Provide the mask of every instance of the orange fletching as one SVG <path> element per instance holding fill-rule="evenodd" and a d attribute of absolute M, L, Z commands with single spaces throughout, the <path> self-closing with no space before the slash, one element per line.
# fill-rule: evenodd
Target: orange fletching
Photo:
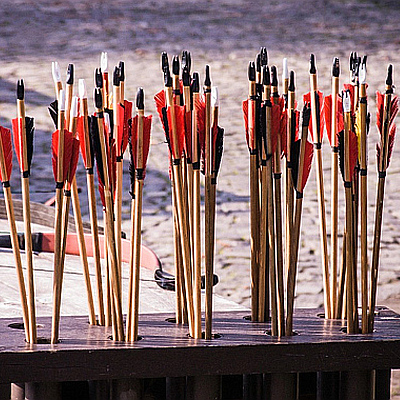
<path fill-rule="evenodd" d="M 245 129 L 246 141 L 249 148 L 250 148 L 249 138 L 249 134 L 248 117 L 248 101 L 247 99 L 242 102 L 242 106 L 244 119 Z"/>
<path fill-rule="evenodd" d="M 25 171 L 25 167 L 23 161 L 21 157 L 22 153 L 21 149 L 22 141 L 20 141 L 20 133 L 22 130 L 22 119 L 20 118 L 15 118 L 13 119 L 12 120 L 12 124 L 13 138 L 15 150 L 17 157 L 18 162 L 20 166 L 21 171 Z"/>
<path fill-rule="evenodd" d="M 128 122 L 132 115 L 132 102 L 128 101 L 129 100 L 124 100 L 124 104 L 118 104 L 119 110 L 119 127 L 118 131 L 119 139 L 118 141 L 121 145 L 121 149 L 116 150 L 118 154 L 118 150 L 120 150 L 120 154 L 116 155 L 123 155 L 125 151 L 128 144 Z"/>
<path fill-rule="evenodd" d="M 185 138 L 185 120 L 184 122 L 185 107 L 183 106 L 174 105 L 176 129 L 177 136 L 176 138 L 177 144 L 172 134 L 171 107 L 168 107 L 167 112 L 168 122 L 170 129 L 170 140 L 171 144 L 172 154 L 175 159 L 176 155 L 179 159 L 182 156 Z"/>

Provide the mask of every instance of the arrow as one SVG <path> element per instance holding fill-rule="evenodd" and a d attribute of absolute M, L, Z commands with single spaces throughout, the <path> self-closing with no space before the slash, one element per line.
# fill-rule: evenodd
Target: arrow
<path fill-rule="evenodd" d="M 100 253 L 100 248 L 98 231 L 97 218 L 96 201 L 94 183 L 93 167 L 94 163 L 94 154 L 90 139 L 88 109 L 88 103 L 86 85 L 84 79 L 79 79 L 79 94 L 81 109 L 81 115 L 78 120 L 78 132 L 81 149 L 81 153 L 86 171 L 87 186 L 88 190 L 89 209 L 91 228 L 93 253 L 95 268 L 97 293 L 99 312 L 99 325 L 105 325 L 104 314 L 104 309 L 103 290 L 101 264 Z"/>
<path fill-rule="evenodd" d="M 24 229 L 26 241 L 26 257 L 28 281 L 28 300 L 29 322 L 29 331 L 30 343 L 36 343 L 37 339 L 35 305 L 34 274 L 33 276 L 32 243 L 30 206 L 29 185 L 30 166 L 32 158 L 33 148 L 34 122 L 33 118 L 25 117 L 25 103 L 24 99 L 25 95 L 24 82 L 22 79 L 17 82 L 17 109 L 18 117 L 12 120 L 14 143 L 15 149 L 20 167 L 23 205 L 23 209 Z"/>
<path fill-rule="evenodd" d="M 398 97 L 393 94 L 394 89 L 393 82 L 393 66 L 389 64 L 386 82 L 385 94 L 377 93 L 377 127 L 381 137 L 377 147 L 378 177 L 378 184 L 376 206 L 375 216 L 374 239 L 371 264 L 370 304 L 369 307 L 369 332 L 373 332 L 376 297 L 378 274 L 380 245 L 383 214 L 384 192 L 385 188 L 386 172 L 390 162 L 391 155 L 393 148 L 396 130 L 396 126 L 394 122 L 399 110 L 399 104 Z"/>
<path fill-rule="evenodd" d="M 305 103 L 302 116 L 303 117 L 302 124 L 301 138 L 296 140 L 292 144 L 292 176 L 294 185 L 296 192 L 295 209 L 293 227 L 291 259 L 288 269 L 287 297 L 288 297 L 286 335 L 293 335 L 293 306 L 295 295 L 295 289 L 299 247 L 303 197 L 304 188 L 309 176 L 313 155 L 313 145 L 307 139 L 311 111 L 309 103 Z"/>
<path fill-rule="evenodd" d="M 322 162 L 322 154 L 321 149 L 322 145 L 323 123 L 323 118 L 321 118 L 321 107 L 323 103 L 323 97 L 322 93 L 318 91 L 317 78 L 317 71 L 315 61 L 315 56 L 311 53 L 310 62 L 310 92 L 303 96 L 303 102 L 311 102 L 311 119 L 310 132 L 314 142 L 316 162 L 316 174 L 318 193 L 321 244 L 324 290 L 324 300 L 325 318 L 331 318 L 331 304 L 329 270 L 329 260 L 327 244 L 326 222 L 325 201 Z"/>
<path fill-rule="evenodd" d="M 132 121 L 132 128 L 130 152 L 131 160 L 130 168 L 131 178 L 131 186 L 134 185 L 134 196 L 132 199 L 131 246 L 130 269 L 129 292 L 129 301 L 127 327 L 126 337 L 129 342 L 138 340 L 139 289 L 141 258 L 141 233 L 142 203 L 143 183 L 145 176 L 147 159 L 150 145 L 150 136 L 152 116 L 144 116 L 144 92 L 141 87 L 138 91 L 136 101 L 136 110 L 137 114 Z"/>

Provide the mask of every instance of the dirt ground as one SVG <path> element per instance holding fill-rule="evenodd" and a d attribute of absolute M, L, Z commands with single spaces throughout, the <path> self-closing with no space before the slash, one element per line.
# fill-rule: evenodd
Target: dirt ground
<path fill-rule="evenodd" d="M 320 89 L 326 94 L 330 94 L 330 78 L 332 58 L 339 57 L 341 61 L 341 83 L 348 82 L 348 57 L 351 51 L 368 55 L 369 108 L 372 118 L 369 140 L 369 237 L 372 237 L 375 205 L 376 169 L 375 144 L 378 139 L 375 123 L 375 91 L 384 89 L 387 64 L 394 63 L 395 85 L 398 78 L 397 69 L 400 64 L 400 5 L 399 1 L 292 0 L 246 1 L 242 0 L 132 1 L 85 1 L 3 0 L 0 16 L 0 124 L 10 127 L 10 119 L 16 117 L 15 96 L 15 81 L 21 78 L 25 80 L 27 113 L 35 118 L 36 128 L 35 149 L 31 177 L 32 201 L 43 201 L 52 196 L 54 187 L 51 169 L 50 141 L 52 126 L 46 107 L 53 100 L 54 90 L 51 74 L 51 61 L 59 61 L 63 72 L 70 61 L 75 64 L 77 78 L 85 78 L 91 94 L 94 68 L 99 66 L 101 51 L 108 51 L 111 70 L 120 59 L 126 62 L 126 98 L 133 100 L 138 86 L 143 86 L 146 94 L 146 111 L 154 115 L 152 143 L 144 192 L 143 241 L 159 255 L 166 269 L 173 270 L 172 222 L 167 148 L 153 102 L 153 95 L 162 88 L 163 83 L 160 68 L 160 53 L 178 54 L 184 49 L 191 51 L 195 70 L 203 76 L 205 64 L 210 64 L 213 84 L 219 87 L 221 103 L 220 125 L 226 129 L 225 149 L 218 188 L 216 271 L 221 280 L 215 292 L 249 307 L 249 227 L 248 150 L 245 142 L 241 102 L 247 95 L 247 66 L 261 46 L 267 46 L 270 64 L 276 64 L 281 75 L 282 58 L 287 56 L 289 67 L 296 72 L 298 98 L 309 90 L 308 75 L 308 62 L 311 51 L 316 55 Z M 398 266 L 400 251 L 400 201 L 396 193 L 400 178 L 400 147 L 396 146 L 387 179 L 378 300 L 400 311 L 400 272 Z M 315 175 L 313 170 L 305 194 L 296 306 L 320 306 L 323 302 L 321 264 Z M 129 236 L 130 197 L 128 191 L 128 173 L 124 174 L 124 228 Z M 330 194 L 330 152 L 326 139 L 323 146 L 326 199 Z M 77 177 L 81 190 L 82 213 L 87 219 L 88 209 L 85 191 L 85 174 L 81 164 Z M 20 187 L 18 173 L 13 173 L 13 191 L 17 197 Z M 340 194 L 341 213 L 344 213 L 344 198 Z M 329 222 L 331 208 L 327 202 L 327 218 Z"/>

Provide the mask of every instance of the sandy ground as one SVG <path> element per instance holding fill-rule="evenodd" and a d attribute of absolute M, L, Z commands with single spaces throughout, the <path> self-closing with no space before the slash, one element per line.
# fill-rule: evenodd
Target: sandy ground
<path fill-rule="evenodd" d="M 15 81 L 20 78 L 25 78 L 27 114 L 35 117 L 36 127 L 35 150 L 31 175 L 32 200 L 43 201 L 53 194 L 54 183 L 51 173 L 50 137 L 52 126 L 46 108 L 55 95 L 51 75 L 51 61 L 58 60 L 64 72 L 69 62 L 75 63 L 77 78 L 85 78 L 91 93 L 93 69 L 99 65 L 100 51 L 108 51 L 111 67 L 122 59 L 126 64 L 126 97 L 133 101 L 137 86 L 144 86 L 147 112 L 155 114 L 153 95 L 163 87 L 159 58 L 161 50 L 176 55 L 184 49 L 191 51 L 195 69 L 203 75 L 205 63 L 210 65 L 213 84 L 219 87 L 221 106 L 220 124 L 226 131 L 225 150 L 218 188 L 218 204 L 216 258 L 216 271 L 221 281 L 215 291 L 245 306 L 249 306 L 249 224 L 248 151 L 245 143 L 241 103 L 247 94 L 247 66 L 261 46 L 267 46 L 270 63 L 281 69 L 282 58 L 287 56 L 290 69 L 296 70 L 298 96 L 309 90 L 308 77 L 308 59 L 311 52 L 316 53 L 320 89 L 329 95 L 331 63 L 334 56 L 340 57 L 342 70 L 341 83 L 348 81 L 348 55 L 352 50 L 368 56 L 369 109 L 373 118 L 369 138 L 369 237 L 372 238 L 376 184 L 375 144 L 379 138 L 375 126 L 375 90 L 383 90 L 387 64 L 392 62 L 395 67 L 395 84 L 400 57 L 400 7 L 398 1 L 292 0 L 246 1 L 242 0 L 222 1 L 155 1 L 129 2 L 125 0 L 106 1 L 37 1 L 3 0 L 0 16 L 0 123 L 10 127 L 10 119 L 15 117 Z M 155 115 L 152 136 L 152 143 L 144 192 L 143 241 L 158 254 L 167 269 L 173 270 L 172 223 L 167 149 L 160 123 Z M 387 181 L 378 300 L 400 310 L 400 295 L 398 262 L 400 237 L 400 202 L 396 192 L 400 177 L 400 146 L 394 150 Z M 315 175 L 313 170 L 305 194 L 296 306 L 321 306 L 323 301 L 321 264 Z M 330 196 L 330 151 L 326 140 L 323 149 L 326 198 Z M 128 190 L 128 177 L 125 173 L 123 206 L 125 231 L 129 234 L 130 200 Z M 88 213 L 83 165 L 78 170 L 78 183 L 82 190 L 81 201 L 84 218 Z M 17 197 L 20 189 L 18 173 L 13 173 L 13 191 Z M 341 192 L 341 215 L 344 215 L 344 200 Z M 330 207 L 327 201 L 327 218 L 329 222 Z"/>

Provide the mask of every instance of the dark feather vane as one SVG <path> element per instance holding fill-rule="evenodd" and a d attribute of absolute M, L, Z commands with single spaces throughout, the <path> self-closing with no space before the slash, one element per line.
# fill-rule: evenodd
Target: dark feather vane
<path fill-rule="evenodd" d="M 52 119 L 54 126 L 57 131 L 58 127 L 58 100 L 54 100 L 48 107 L 48 109 L 50 116 Z"/>

